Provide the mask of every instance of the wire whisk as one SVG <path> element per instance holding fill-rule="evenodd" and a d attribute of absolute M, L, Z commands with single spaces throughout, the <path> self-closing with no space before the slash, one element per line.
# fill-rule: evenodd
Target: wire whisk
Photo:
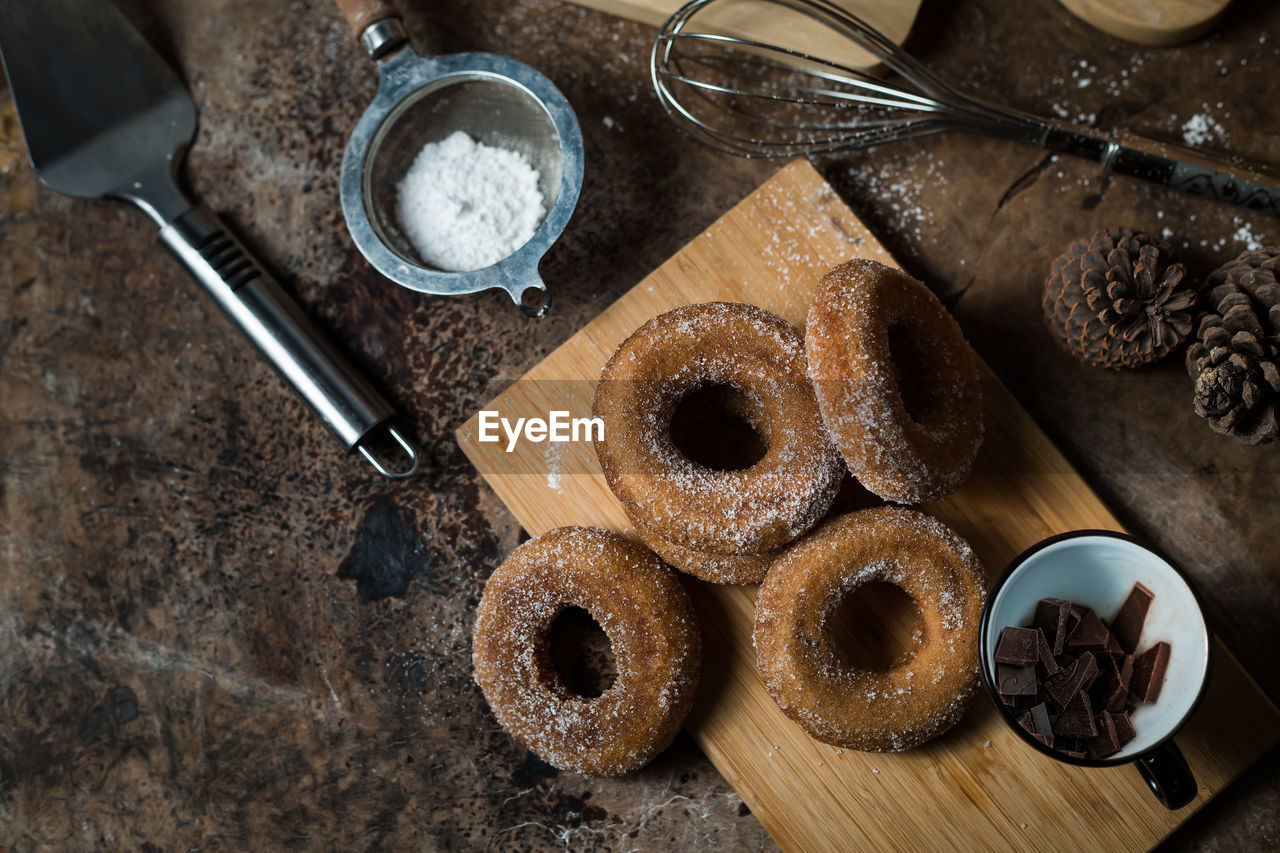
<path fill-rule="evenodd" d="M 1121 131 L 1104 135 L 980 100 L 955 90 L 889 39 L 832 0 L 694 0 L 676 11 L 663 25 L 652 46 L 650 68 L 652 84 L 666 112 L 688 133 L 719 150 L 746 157 L 794 157 L 862 148 L 940 133 L 964 132 L 1020 142 L 1097 161 L 1111 171 L 1280 216 L 1280 185 L 1260 167 L 1214 159 L 1197 150 L 1149 140 Z M 787 14 L 790 26 L 771 25 L 769 41 L 736 32 L 723 24 L 742 8 Z M 888 74 L 871 74 L 855 57 L 881 64 Z"/>

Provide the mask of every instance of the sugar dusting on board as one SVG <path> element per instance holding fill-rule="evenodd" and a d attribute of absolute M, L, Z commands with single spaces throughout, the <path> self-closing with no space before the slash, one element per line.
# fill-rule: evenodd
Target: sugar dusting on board
<path fill-rule="evenodd" d="M 517 250 L 532 237 L 544 217 L 545 203 L 538 186 L 540 176 L 524 155 L 518 152 L 477 142 L 461 130 L 440 141 L 426 143 L 397 187 L 397 220 L 424 262 L 444 271 L 471 271 L 494 264 Z"/>

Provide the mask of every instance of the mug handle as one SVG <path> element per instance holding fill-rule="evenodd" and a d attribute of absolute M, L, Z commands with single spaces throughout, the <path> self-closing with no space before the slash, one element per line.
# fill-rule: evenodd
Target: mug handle
<path fill-rule="evenodd" d="M 1170 810 L 1180 809 L 1190 803 L 1197 795 L 1198 787 L 1194 777 L 1182 753 L 1173 741 L 1169 739 L 1135 761 L 1137 767 L 1155 796 Z"/>

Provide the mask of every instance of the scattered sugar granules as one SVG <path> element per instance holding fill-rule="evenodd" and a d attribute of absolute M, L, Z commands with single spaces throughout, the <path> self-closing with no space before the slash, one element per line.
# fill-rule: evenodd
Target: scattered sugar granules
<path fill-rule="evenodd" d="M 1233 235 L 1236 242 L 1244 244 L 1247 250 L 1254 251 L 1262 249 L 1264 245 L 1265 238 L 1255 233 L 1247 222 L 1240 225 L 1241 220 L 1237 217 L 1233 219 L 1233 224 L 1239 224 L 1239 226 Z"/>
<path fill-rule="evenodd" d="M 505 148 L 490 146 L 475 141 L 463 131 L 456 131 L 442 141 L 426 143 L 397 187 L 397 218 L 402 229 L 425 263 L 444 271 L 469 271 L 486 267 L 507 257 L 531 238 L 544 217 L 544 199 L 538 188 L 539 174 L 522 154 Z"/>
<path fill-rule="evenodd" d="M 1222 137 L 1225 133 L 1224 127 L 1208 113 L 1200 113 L 1190 117 L 1182 128 L 1182 134 L 1185 144 L 1192 146 L 1199 146 L 1205 143 Z"/>

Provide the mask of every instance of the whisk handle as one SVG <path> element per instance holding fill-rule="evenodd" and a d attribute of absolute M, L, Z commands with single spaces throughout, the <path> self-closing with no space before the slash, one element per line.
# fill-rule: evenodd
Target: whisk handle
<path fill-rule="evenodd" d="M 400 19 L 398 11 L 390 0 L 334 0 L 355 35 L 372 59 L 379 60 L 394 50 L 408 43 L 408 38 Z"/>
<path fill-rule="evenodd" d="M 1087 133 L 1070 127 L 1053 125 L 1048 127 L 1042 143 L 1046 148 L 1095 160 L 1114 173 L 1135 177 L 1195 195 L 1233 204 L 1280 217 L 1280 182 L 1262 173 L 1261 169 L 1241 161 L 1230 161 L 1211 157 L 1195 149 L 1157 141 L 1121 131 L 1105 137 Z"/>

